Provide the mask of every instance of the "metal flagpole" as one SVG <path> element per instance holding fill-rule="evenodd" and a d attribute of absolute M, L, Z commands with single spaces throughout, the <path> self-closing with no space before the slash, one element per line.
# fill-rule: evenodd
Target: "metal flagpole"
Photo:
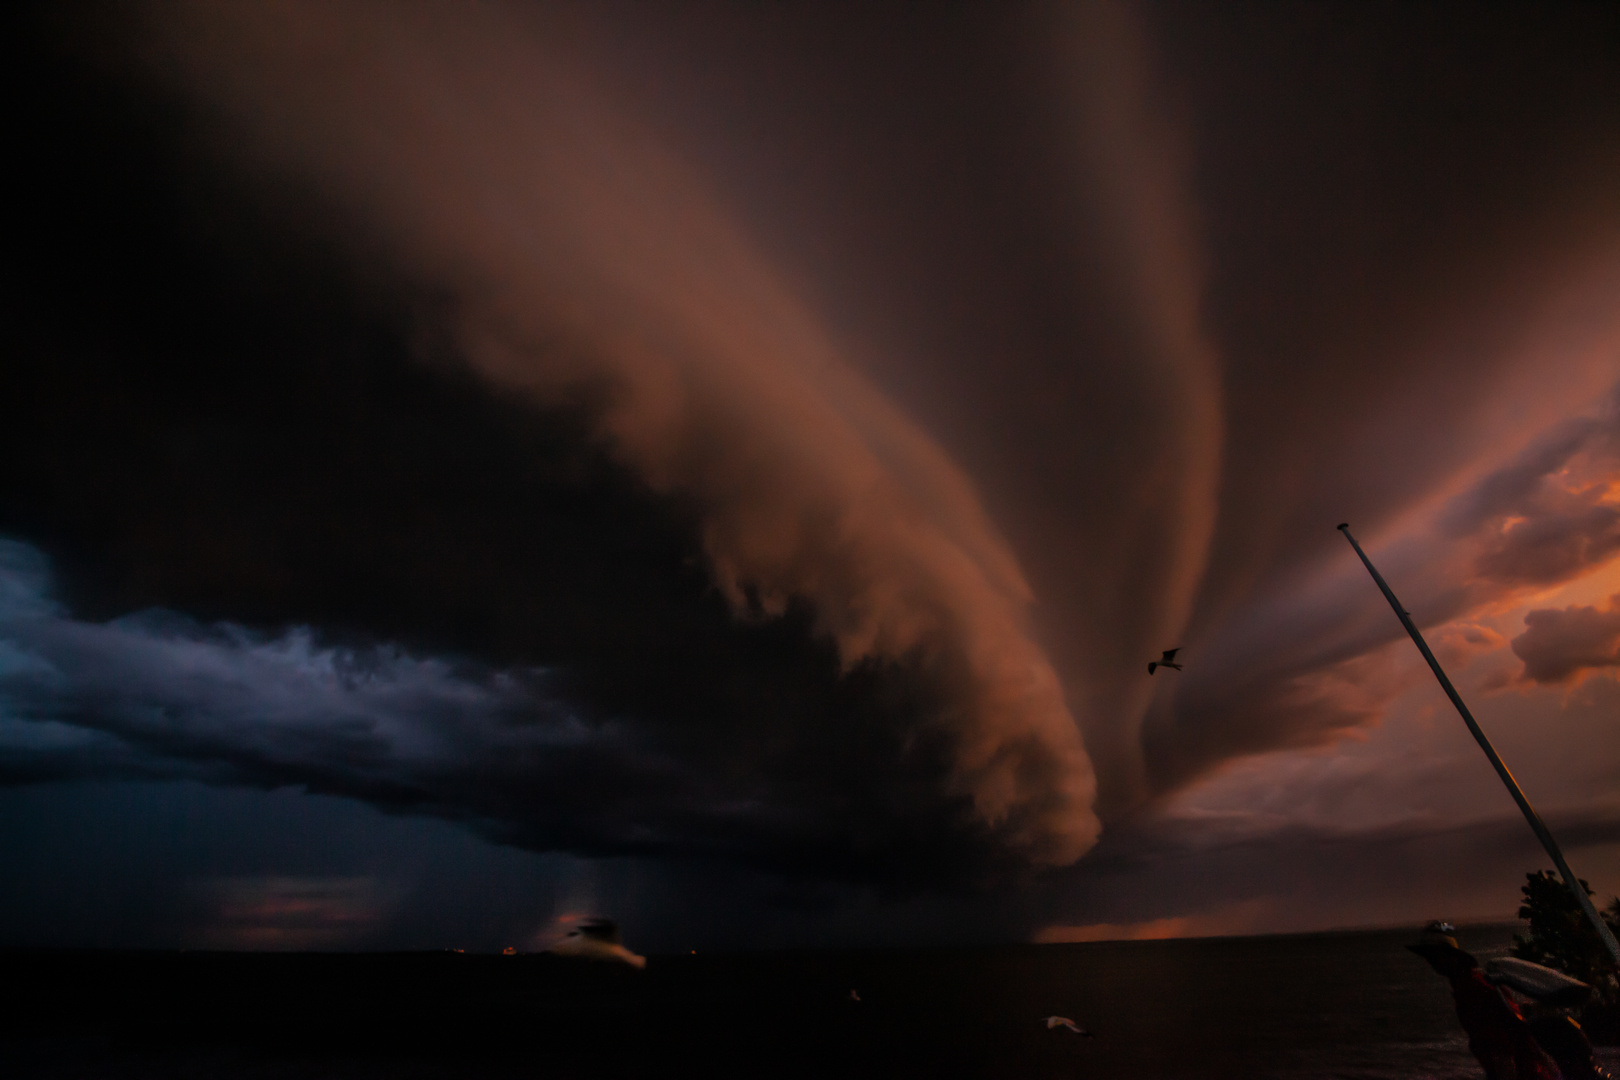
<path fill-rule="evenodd" d="M 1568 888 L 1594 927 L 1616 963 L 1620 965 L 1620 943 L 1597 911 L 1568 864 L 1554 838 L 1474 718 L 1427 645 L 1411 618 L 1350 532 L 1348 524 L 1341 524 L 1337 527 L 1345 535 L 1423 656 L 1446 693 L 1519 807 L 1531 828 L 1555 864 Z"/>

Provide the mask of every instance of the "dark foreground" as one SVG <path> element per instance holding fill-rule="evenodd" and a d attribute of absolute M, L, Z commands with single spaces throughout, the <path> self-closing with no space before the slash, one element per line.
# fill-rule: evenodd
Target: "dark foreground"
<path fill-rule="evenodd" d="M 1403 947 L 1412 931 L 1286 937 L 918 951 L 830 952 L 654 957 L 645 972 L 580 965 L 552 958 L 429 954 L 369 955 L 47 952 L 0 954 L 0 1072 L 12 1077 L 478 1078 L 483 1077 L 1061 1077 L 1199 1078 L 1234 1077 L 1476 1077 L 1441 981 Z M 1464 945 L 1488 956 L 1506 947 L 1510 927 L 1465 931 Z M 1097 1034 L 1088 1040 L 1041 1023 L 1048 1014 L 1068 1015 Z"/>

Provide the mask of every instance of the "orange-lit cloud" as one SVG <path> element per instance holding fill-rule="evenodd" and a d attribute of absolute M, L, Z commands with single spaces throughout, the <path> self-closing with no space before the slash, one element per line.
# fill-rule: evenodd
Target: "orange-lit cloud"
<path fill-rule="evenodd" d="M 378 882 L 366 877 L 314 878 L 272 877 L 225 879 L 212 883 L 210 892 L 217 906 L 202 941 L 207 947 L 237 950 L 276 950 L 297 951 L 355 947 L 364 941 L 367 932 L 375 930 L 386 911 L 386 898 Z"/>
<path fill-rule="evenodd" d="M 1585 606 L 1532 610 L 1524 615 L 1525 632 L 1512 639 L 1512 650 L 1524 663 L 1524 678 L 1544 683 L 1568 681 L 1584 671 L 1620 665 L 1620 595 L 1615 595 L 1604 608 Z"/>
<path fill-rule="evenodd" d="M 1500 631 L 1479 623 L 1553 589 L 1604 571 L 1620 553 L 1620 512 L 1609 494 L 1611 478 L 1620 472 L 1613 391 L 1597 408 L 1582 402 L 1547 431 L 1530 433 L 1521 446 L 1464 479 L 1461 490 L 1430 496 L 1387 536 L 1360 539 L 1418 623 L 1434 632 L 1431 642 L 1445 661 L 1458 667 L 1505 644 Z M 1207 649 L 1198 673 L 1176 683 L 1176 699 L 1163 701 L 1149 723 L 1148 752 L 1162 787 L 1171 790 L 1230 756 L 1322 743 L 1376 721 L 1405 684 L 1374 651 L 1402 638 L 1401 629 L 1347 546 L 1341 548 L 1301 582 L 1235 614 Z M 1538 614 L 1547 644 L 1534 631 L 1515 641 L 1537 659 L 1534 670 L 1564 676 L 1575 669 L 1553 659 L 1576 644 L 1567 631 L 1552 644 L 1552 626 L 1570 627 L 1568 620 Z M 1595 340 L 1609 342 L 1614 327 L 1599 325 Z M 1587 639 L 1596 628 L 1595 615 L 1580 622 Z"/>
<path fill-rule="evenodd" d="M 1072 926 L 1054 925 L 1043 928 L 1033 938 L 1037 944 L 1078 943 L 1106 941 L 1155 940 L 1194 936 L 1198 935 L 1188 932 L 1192 922 L 1187 916 L 1150 920 L 1139 923 L 1099 923 Z"/>
<path fill-rule="evenodd" d="M 1053 924 L 1040 929 L 1033 938 L 1035 943 L 1043 944 L 1155 940 L 1195 937 L 1212 937 L 1255 932 L 1263 927 L 1274 904 L 1262 899 L 1232 903 L 1210 912 L 1121 923 L 1102 922 L 1077 925 Z"/>
<path fill-rule="evenodd" d="M 1447 669 L 1462 669 L 1478 657 L 1499 649 L 1507 644 L 1507 638 L 1489 626 L 1474 623 L 1460 622 L 1443 627 L 1438 634 L 1430 635 L 1428 640 L 1436 656 Z"/>

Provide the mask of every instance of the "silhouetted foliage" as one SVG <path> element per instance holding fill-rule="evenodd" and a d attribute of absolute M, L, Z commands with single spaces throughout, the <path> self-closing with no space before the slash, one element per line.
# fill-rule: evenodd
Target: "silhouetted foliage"
<path fill-rule="evenodd" d="M 1529 922 L 1528 933 L 1514 936 L 1511 953 L 1516 957 L 1558 969 L 1593 986 L 1593 999 L 1582 1011 L 1582 1018 L 1594 1037 L 1601 1032 L 1609 1042 L 1620 1029 L 1620 989 L 1615 962 L 1561 878 L 1552 871 L 1528 872 L 1518 917 Z M 1614 897 L 1601 913 L 1611 930 L 1620 935 L 1620 897 Z M 1582 879 L 1581 886 L 1590 897 L 1593 889 Z"/>

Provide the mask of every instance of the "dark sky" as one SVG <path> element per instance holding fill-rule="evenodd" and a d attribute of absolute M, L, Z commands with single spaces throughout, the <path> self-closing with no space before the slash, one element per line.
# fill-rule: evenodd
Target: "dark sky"
<path fill-rule="evenodd" d="M 0 369 L 0 904 L 6 944 L 430 947 L 531 945 L 577 913 L 615 914 L 645 948 L 1126 936 L 1261 931 L 1510 914 L 1534 844 L 1334 526 L 1351 522 L 1593 884 L 1620 890 L 1620 185 L 1620 14 L 1598 5 L 1534 9 L 1458 6 L 272 4 L 226 10 L 202 3 L 24 9 L 9 30 L 5 320 L 13 342 Z M 1187 668 L 1148 676 L 1145 662 L 1177 644 Z"/>

